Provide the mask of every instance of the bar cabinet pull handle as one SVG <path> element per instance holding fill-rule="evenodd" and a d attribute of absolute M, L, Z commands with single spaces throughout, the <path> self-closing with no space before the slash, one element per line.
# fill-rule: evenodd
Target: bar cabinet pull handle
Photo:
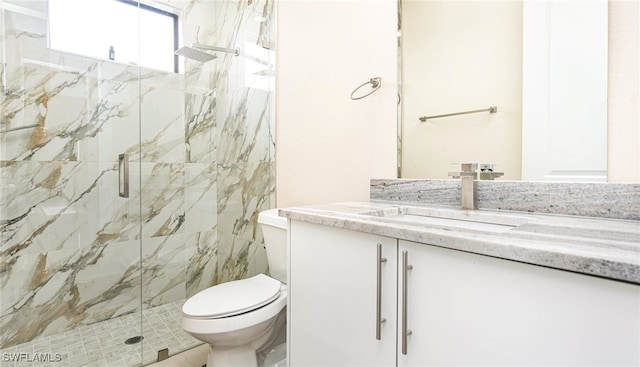
<path fill-rule="evenodd" d="M 382 292 L 382 264 L 388 260 L 382 257 L 382 244 L 378 243 L 377 246 L 377 259 L 376 263 L 377 273 L 377 283 L 376 306 L 376 340 L 381 340 L 381 325 L 386 322 L 386 318 L 383 318 L 381 314 Z"/>
<path fill-rule="evenodd" d="M 402 354 L 405 355 L 407 354 L 407 337 L 411 335 L 412 331 L 408 329 L 407 318 L 407 313 L 408 289 L 407 285 L 408 271 L 414 268 L 412 265 L 408 264 L 408 253 L 406 250 L 402 252 L 402 322 L 402 333 L 401 337 L 402 341 Z"/>

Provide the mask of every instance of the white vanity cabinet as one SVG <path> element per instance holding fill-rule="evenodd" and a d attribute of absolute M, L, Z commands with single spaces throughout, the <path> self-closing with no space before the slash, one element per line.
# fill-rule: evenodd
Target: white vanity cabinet
<path fill-rule="evenodd" d="M 368 234 L 295 221 L 291 221 L 289 232 L 290 238 L 290 255 L 288 306 L 289 318 L 288 342 L 290 350 L 288 357 L 289 366 L 394 366 L 396 362 L 396 320 L 397 298 L 396 267 L 397 240 Z M 376 321 L 378 288 L 380 292 L 380 308 L 381 318 L 386 318 L 385 322 L 380 324 L 380 340 L 376 339 Z M 381 283 L 379 289 L 377 283 L 377 267 L 378 247 L 386 261 L 381 263 Z"/>
<path fill-rule="evenodd" d="M 532 365 L 541 366 L 640 366 L 640 286 L 621 282 L 412 242 L 291 220 L 290 232 L 289 355 L 290 366 L 467 366 L 475 365 L 512 366 Z M 381 298 L 381 312 L 386 321 L 382 324 L 380 340 L 376 340 L 377 280 L 377 247 L 382 247 Z M 403 344 L 403 320 L 405 316 L 409 334 Z M 404 261 L 405 251 L 407 260 L 406 281 Z"/>
<path fill-rule="evenodd" d="M 409 264 L 413 267 L 407 274 L 408 311 L 407 322 L 411 334 L 408 338 L 407 355 L 398 353 L 398 366 L 525 366 L 640 366 L 640 286 L 581 274 L 400 240 L 399 245 L 400 253 L 407 251 Z"/>

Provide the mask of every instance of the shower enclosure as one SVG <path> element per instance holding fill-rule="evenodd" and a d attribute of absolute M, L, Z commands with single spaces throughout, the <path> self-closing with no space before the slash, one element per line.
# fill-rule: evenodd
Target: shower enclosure
<path fill-rule="evenodd" d="M 95 45 L 87 43 L 78 52 L 57 50 L 51 42 L 51 0 L 0 0 L 0 89 L 0 346 L 3 366 L 132 366 L 149 363 L 200 344 L 180 330 L 180 308 L 185 299 L 208 286 L 268 271 L 262 237 L 256 222 L 258 212 L 274 206 L 273 1 L 157 0 L 91 0 L 122 3 L 135 9 L 135 27 L 127 36 L 137 56 L 123 59 L 124 46 L 117 44 L 103 46 L 105 56 L 83 54 Z M 173 71 L 145 65 L 145 52 L 158 38 L 144 36 L 154 26 L 146 15 L 149 9 L 170 16 L 175 25 L 173 52 L 181 45 L 201 44 L 228 49 L 239 49 L 239 54 L 204 50 L 217 57 L 205 62 L 176 56 Z M 86 14 L 68 9 L 77 18 Z"/>

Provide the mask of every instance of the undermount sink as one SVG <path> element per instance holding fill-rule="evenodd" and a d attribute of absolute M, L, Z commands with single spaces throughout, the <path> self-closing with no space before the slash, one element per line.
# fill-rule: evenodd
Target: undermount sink
<path fill-rule="evenodd" d="M 495 233 L 502 233 L 512 229 L 531 220 L 531 218 L 526 218 L 521 216 L 499 213 L 487 212 L 483 212 L 475 210 L 463 210 L 432 208 L 413 207 L 404 207 L 399 209 L 394 213 L 386 213 L 381 216 L 385 218 L 409 224 L 424 225 L 446 228 L 452 228 L 481 231 Z"/>
<path fill-rule="evenodd" d="M 397 220 L 405 222 L 430 225 L 434 226 L 451 227 L 463 229 L 477 230 L 495 233 L 501 233 L 509 230 L 517 226 L 472 221 L 468 220 L 462 220 L 427 216 L 408 214 L 400 214 L 387 217 Z"/>

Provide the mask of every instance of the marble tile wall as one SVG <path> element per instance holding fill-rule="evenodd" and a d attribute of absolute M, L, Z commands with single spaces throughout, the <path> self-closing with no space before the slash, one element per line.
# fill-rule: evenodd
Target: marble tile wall
<path fill-rule="evenodd" d="M 166 0 L 172 6 L 181 9 L 184 44 L 199 43 L 241 49 L 241 56 L 220 53 L 217 59 L 206 64 L 184 59 L 185 74 L 173 74 L 48 50 L 46 20 L 37 16 L 43 2 L 30 2 L 36 14 L 3 10 L 0 19 L 3 62 L 0 71 L 2 83 L 0 130 L 37 123 L 38 127 L 0 135 L 0 344 L 2 348 L 184 298 L 217 283 L 249 276 L 268 270 L 261 233 L 256 225 L 257 213 L 274 205 L 273 56 L 271 38 L 273 27 L 273 1 Z M 130 154 L 131 191 L 128 199 L 118 197 L 117 154 Z"/>

